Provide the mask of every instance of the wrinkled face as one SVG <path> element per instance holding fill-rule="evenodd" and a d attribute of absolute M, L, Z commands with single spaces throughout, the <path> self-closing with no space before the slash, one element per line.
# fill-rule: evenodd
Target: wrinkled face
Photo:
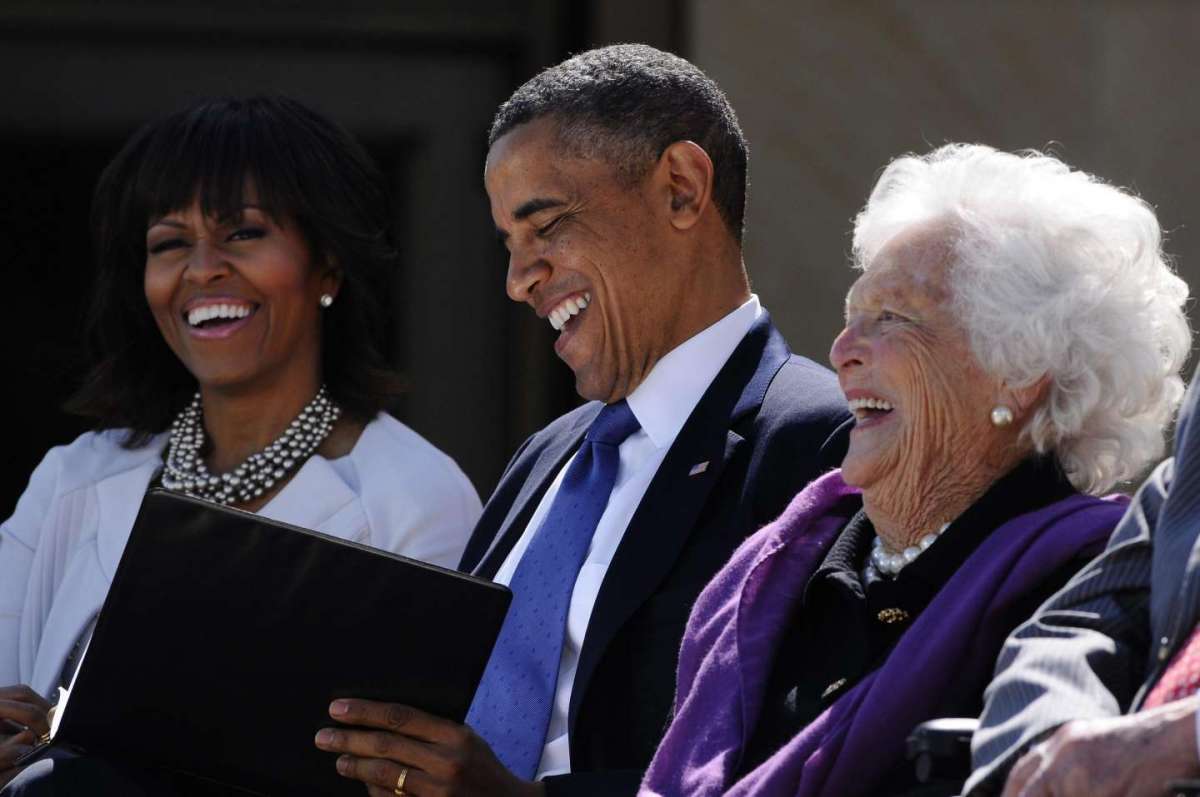
<path fill-rule="evenodd" d="M 989 417 L 1001 384 L 983 372 L 969 348 L 967 336 L 952 313 L 949 274 L 951 262 L 943 231 L 935 227 L 916 227 L 897 236 L 885 246 L 847 294 L 846 327 L 834 342 L 829 355 L 856 421 L 842 471 L 847 483 L 868 489 L 883 480 L 932 479 L 946 473 L 966 457 L 984 457 L 1001 441 Z"/>
<path fill-rule="evenodd" d="M 320 295 L 324 292 L 336 293 L 336 277 L 327 269 L 315 268 L 309 248 L 295 223 L 281 224 L 256 207 L 246 206 L 241 218 L 219 219 L 204 216 L 197 204 L 152 220 L 148 230 L 144 286 L 145 297 L 165 341 L 203 388 L 238 388 L 310 378 L 320 372 Z"/>
<path fill-rule="evenodd" d="M 554 351 L 575 372 L 577 393 L 586 398 L 611 402 L 630 394 L 662 355 L 673 347 L 670 330 L 687 306 L 684 301 L 686 277 L 667 267 L 662 256 L 664 223 L 656 209 L 646 183 L 631 186 L 621 181 L 611 166 L 601 160 L 572 157 L 561 150 L 552 121 L 541 119 L 517 127 L 496 141 L 488 154 L 485 182 L 495 226 L 510 255 L 506 287 L 511 300 L 526 303 L 558 333 Z"/>

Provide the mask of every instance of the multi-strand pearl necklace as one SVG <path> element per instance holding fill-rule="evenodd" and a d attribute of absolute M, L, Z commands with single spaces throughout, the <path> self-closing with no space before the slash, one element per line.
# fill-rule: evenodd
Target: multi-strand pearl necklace
<path fill-rule="evenodd" d="M 902 552 L 893 552 L 889 550 L 880 536 L 875 538 L 871 555 L 865 567 L 865 572 L 869 577 L 878 578 L 883 576 L 894 577 L 906 566 L 916 560 L 922 552 L 929 548 L 951 524 L 945 523 L 936 532 L 924 535 L 916 545 L 907 547 Z"/>
<path fill-rule="evenodd" d="M 249 502 L 261 496 L 310 457 L 327 437 L 340 414 L 340 408 L 329 399 L 323 384 L 316 395 L 280 436 L 261 451 L 253 454 L 231 471 L 218 476 L 209 472 L 201 454 L 205 440 L 200 392 L 196 393 L 191 404 L 177 415 L 171 426 L 161 483 L 164 488 L 185 493 L 224 505 Z"/>

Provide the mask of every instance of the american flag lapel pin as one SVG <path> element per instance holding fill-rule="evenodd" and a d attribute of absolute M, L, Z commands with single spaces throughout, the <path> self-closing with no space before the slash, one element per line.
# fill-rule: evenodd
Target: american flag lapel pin
<path fill-rule="evenodd" d="M 689 472 L 689 476 L 695 476 L 705 472 L 709 466 L 709 461 L 704 461 L 692 466 Z"/>

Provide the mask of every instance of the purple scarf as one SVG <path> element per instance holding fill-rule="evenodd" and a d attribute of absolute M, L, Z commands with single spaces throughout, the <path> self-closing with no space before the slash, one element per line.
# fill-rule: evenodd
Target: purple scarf
<path fill-rule="evenodd" d="M 1023 617 L 1012 616 L 1023 600 L 1072 559 L 1098 554 L 1125 509 L 1127 499 L 1103 500 L 1078 494 L 1008 521 L 991 533 L 960 567 L 901 638 L 880 669 L 865 677 L 763 764 L 735 783 L 732 779 L 744 749 L 756 727 L 777 644 L 808 581 L 857 507 L 846 499 L 858 493 L 835 470 L 812 483 L 795 498 L 780 518 L 745 541 L 702 593 L 693 608 L 680 652 L 674 718 L 645 776 L 639 795 L 844 795 L 869 794 L 903 758 L 905 738 L 918 723 L 939 716 L 940 685 L 970 678 L 983 687 L 990 678 L 1002 643 Z"/>

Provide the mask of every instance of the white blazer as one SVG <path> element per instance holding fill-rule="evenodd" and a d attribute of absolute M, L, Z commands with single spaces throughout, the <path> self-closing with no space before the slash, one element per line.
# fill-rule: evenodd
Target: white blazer
<path fill-rule="evenodd" d="M 35 471 L 12 516 L 0 528 L 0 686 L 24 683 L 50 699 L 67 657 L 103 603 L 147 487 L 160 465 L 166 434 L 133 451 L 120 448 L 121 430 L 83 434 L 69 445 L 52 448 Z M 258 514 L 448 567 L 455 567 L 482 508 L 477 493 L 455 462 L 402 423 L 382 413 L 366 426 L 350 455 L 332 460 L 313 455 Z"/>

